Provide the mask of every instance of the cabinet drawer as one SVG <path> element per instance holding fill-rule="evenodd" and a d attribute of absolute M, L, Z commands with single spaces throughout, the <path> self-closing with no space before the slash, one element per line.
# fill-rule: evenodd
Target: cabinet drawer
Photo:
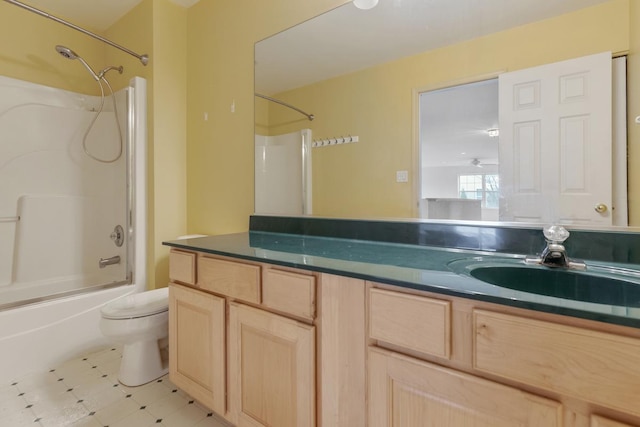
<path fill-rule="evenodd" d="M 410 350 L 445 358 L 450 358 L 451 340 L 450 302 L 396 292 L 377 289 L 370 289 L 369 326 L 370 338 L 403 347 Z"/>
<path fill-rule="evenodd" d="M 265 269 L 263 277 L 262 290 L 263 305 L 270 308 L 309 319 L 313 319 L 315 312 L 315 277 L 310 275 L 304 275 L 291 272 L 282 271 L 271 269 Z"/>
<path fill-rule="evenodd" d="M 199 277 L 198 284 L 201 288 L 207 290 L 245 301 L 260 304 L 260 266 L 206 257 L 200 257 L 198 263 Z"/>
<path fill-rule="evenodd" d="M 586 329 L 479 310 L 473 312 L 474 330 L 473 364 L 475 369 L 608 407 L 635 415 L 640 415 L 638 400 L 640 393 L 640 340 Z"/>
<path fill-rule="evenodd" d="M 171 281 L 179 282 L 193 285 L 197 282 L 196 271 L 196 253 L 185 252 L 171 248 L 169 256 L 169 276 Z"/>

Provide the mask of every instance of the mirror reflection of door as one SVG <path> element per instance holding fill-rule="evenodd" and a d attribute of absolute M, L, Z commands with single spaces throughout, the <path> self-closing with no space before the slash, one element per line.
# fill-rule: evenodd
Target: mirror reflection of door
<path fill-rule="evenodd" d="M 498 221 L 499 176 L 498 171 L 499 148 L 498 113 L 498 79 L 494 78 L 420 93 L 419 97 L 420 137 L 420 189 L 419 210 L 421 218 L 441 219 Z"/>
<path fill-rule="evenodd" d="M 594 224 L 611 225 L 612 187 L 612 78 L 611 52 L 588 56 L 503 74 L 500 77 L 500 120 L 502 135 L 500 149 L 502 188 L 500 219 L 506 221 L 576 224 Z M 608 207 L 599 213 L 593 208 L 599 204 Z"/>
<path fill-rule="evenodd" d="M 626 131 L 624 121 L 626 114 L 626 75 L 623 57 L 611 60 L 611 52 L 599 54 L 502 74 L 496 79 L 449 87 L 420 94 L 420 214 L 422 218 L 599 225 L 627 225 L 626 190 Z"/>

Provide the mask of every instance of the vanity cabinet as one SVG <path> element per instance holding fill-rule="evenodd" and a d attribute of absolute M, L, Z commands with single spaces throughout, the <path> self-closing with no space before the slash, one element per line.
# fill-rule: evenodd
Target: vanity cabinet
<path fill-rule="evenodd" d="M 284 427 L 315 426 L 316 405 L 315 380 L 315 327 L 312 323 L 314 318 L 315 276 L 287 271 L 274 271 L 261 264 L 242 262 L 201 254 L 172 250 L 170 257 L 171 272 L 169 333 L 170 341 L 170 378 L 174 383 L 203 404 L 238 426 L 279 426 Z M 287 317 L 287 314 L 300 317 L 303 321 Z M 277 310 L 278 314 L 264 309 Z"/>
<path fill-rule="evenodd" d="M 371 282 L 368 286 L 368 397 L 368 426 L 373 427 L 422 427 L 427 418 L 433 425 L 462 426 L 514 426 L 627 427 L 640 426 L 640 335 L 636 330 L 458 298 L 442 296 Z"/>
<path fill-rule="evenodd" d="M 170 260 L 170 377 L 180 388 L 237 426 L 320 427 L 422 427 L 426 425 L 477 427 L 640 427 L 640 330 L 598 322 L 384 284 L 208 254 L 172 249 Z"/>
<path fill-rule="evenodd" d="M 248 426 L 313 427 L 365 426 L 365 358 L 364 281 L 279 267 L 263 263 L 248 262 L 207 254 L 171 249 L 169 265 L 178 267 L 171 272 L 169 321 L 170 355 L 170 379 L 187 393 L 238 427 Z"/>

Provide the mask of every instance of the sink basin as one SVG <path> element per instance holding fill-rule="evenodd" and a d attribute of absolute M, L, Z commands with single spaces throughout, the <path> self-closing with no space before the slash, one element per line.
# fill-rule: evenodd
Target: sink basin
<path fill-rule="evenodd" d="M 451 269 L 460 274 L 467 275 L 487 283 L 508 289 L 541 295 L 571 300 L 602 304 L 631 307 L 640 307 L 640 277 L 635 274 L 624 273 L 619 269 L 590 266 L 586 271 L 580 271 L 546 267 L 526 265 L 520 260 L 506 261 L 502 263 L 489 260 L 475 259 L 471 261 L 456 261 L 450 264 Z"/>

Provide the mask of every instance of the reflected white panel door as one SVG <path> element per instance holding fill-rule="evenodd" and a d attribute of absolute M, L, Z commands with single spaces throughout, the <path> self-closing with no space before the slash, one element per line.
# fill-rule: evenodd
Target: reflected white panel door
<path fill-rule="evenodd" d="M 500 166 L 501 192 L 500 220 L 573 224 L 611 224 L 612 177 L 612 61 L 610 52 L 598 54 L 503 74 L 499 78 Z M 598 204 L 608 207 L 604 212 L 595 211 Z"/>

